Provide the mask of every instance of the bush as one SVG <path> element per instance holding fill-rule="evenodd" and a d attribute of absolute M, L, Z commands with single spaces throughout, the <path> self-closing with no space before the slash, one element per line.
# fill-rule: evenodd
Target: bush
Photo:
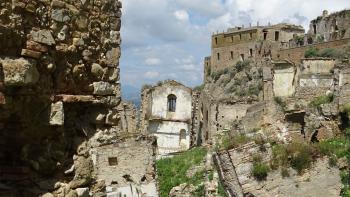
<path fill-rule="evenodd" d="M 203 90 L 204 88 L 204 84 L 202 84 L 193 88 L 194 91 L 199 91 L 199 92 Z"/>
<path fill-rule="evenodd" d="M 267 176 L 270 169 L 269 168 L 267 165 L 261 162 L 255 162 L 253 165 L 253 167 L 252 172 L 251 172 L 254 177 L 259 181 L 265 180 Z"/>
<path fill-rule="evenodd" d="M 237 71 L 239 72 L 243 70 L 249 65 L 250 65 L 251 61 L 249 60 L 245 60 L 243 61 L 239 61 L 237 62 L 235 68 L 236 66 Z"/>
<path fill-rule="evenodd" d="M 318 51 L 316 48 L 312 47 L 311 47 L 307 49 L 304 54 L 305 58 L 317 57 Z"/>
<path fill-rule="evenodd" d="M 219 150 L 227 150 L 238 147 L 241 145 L 245 144 L 252 141 L 252 139 L 247 136 L 243 134 L 240 134 L 236 133 L 232 135 L 228 133 L 221 138 L 221 142 L 218 145 Z"/>
<path fill-rule="evenodd" d="M 291 157 L 290 166 L 294 169 L 300 174 L 304 171 L 303 170 L 308 168 L 311 166 L 312 158 L 312 153 L 311 149 L 308 145 L 300 143 L 292 143 L 288 145 L 288 152 L 290 153 Z"/>
<path fill-rule="evenodd" d="M 343 138 L 337 138 L 329 139 L 322 141 L 321 141 L 316 145 L 318 150 L 321 155 L 333 156 L 334 155 L 338 158 L 344 157 L 348 155 L 349 154 L 348 149 L 350 148 L 350 144 L 348 140 L 346 138 L 342 137 Z"/>
<path fill-rule="evenodd" d="M 314 107 L 318 107 L 323 104 L 330 103 L 333 101 L 333 95 L 323 95 L 318 97 L 317 97 L 313 99 L 310 103 L 310 106 Z"/>
<path fill-rule="evenodd" d="M 319 56 L 317 57 L 321 57 L 336 58 L 343 58 L 345 54 L 344 51 L 335 49 L 333 48 L 325 48 L 327 49 L 323 49 L 319 51 L 317 55 Z"/>
<path fill-rule="evenodd" d="M 336 167 L 337 165 L 337 161 L 338 161 L 336 156 L 334 155 L 333 155 L 329 157 L 328 163 L 330 167 Z"/>

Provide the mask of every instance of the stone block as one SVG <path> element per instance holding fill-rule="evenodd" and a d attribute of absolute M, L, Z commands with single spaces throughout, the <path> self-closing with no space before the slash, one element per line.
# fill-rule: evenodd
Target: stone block
<path fill-rule="evenodd" d="M 110 110 L 106 117 L 106 124 L 109 125 L 118 125 L 119 118 L 120 118 L 117 110 Z"/>
<path fill-rule="evenodd" d="M 19 58 L 21 59 L 0 59 L 0 62 L 3 66 L 4 78 L 4 82 L 5 86 L 22 86 L 31 84 L 35 84 L 39 79 L 39 73 L 35 65 L 31 62 L 23 58 Z"/>
<path fill-rule="evenodd" d="M 56 21 L 59 22 L 66 22 L 70 21 L 70 19 L 69 12 L 67 10 L 63 9 L 56 9 L 52 11 L 51 18 Z"/>
<path fill-rule="evenodd" d="M 34 41 L 40 43 L 45 44 L 50 46 L 55 44 L 55 41 L 50 31 L 48 30 L 40 30 L 38 31 L 33 31 L 31 32 L 31 36 L 33 40 Z"/>
<path fill-rule="evenodd" d="M 50 122 L 49 120 L 50 125 L 55 125 L 60 126 L 64 125 L 64 109 L 63 102 L 61 101 L 54 103 L 51 104 L 50 118 Z"/>
<path fill-rule="evenodd" d="M 21 54 L 22 56 L 31 57 L 29 58 L 39 59 L 41 56 L 41 52 L 39 52 L 27 49 L 22 49 Z"/>
<path fill-rule="evenodd" d="M 92 84 L 93 86 L 94 91 L 93 92 L 94 95 L 113 95 L 114 93 L 115 86 L 113 84 L 106 82 L 101 81 L 99 82 L 95 82 Z"/>
<path fill-rule="evenodd" d="M 78 196 L 79 197 L 89 197 L 89 188 L 79 188 L 75 189 Z"/>
<path fill-rule="evenodd" d="M 27 41 L 26 44 L 27 49 L 34 50 L 32 51 L 44 52 L 44 53 L 48 51 L 48 48 L 45 46 L 33 41 Z"/>
<path fill-rule="evenodd" d="M 120 47 L 115 47 L 117 48 L 113 48 L 106 53 L 107 64 L 112 67 L 118 65 L 119 63 L 119 59 L 121 54 L 120 49 Z"/>

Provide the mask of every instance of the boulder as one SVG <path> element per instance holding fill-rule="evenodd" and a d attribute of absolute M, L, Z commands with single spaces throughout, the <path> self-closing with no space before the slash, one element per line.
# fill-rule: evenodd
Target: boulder
<path fill-rule="evenodd" d="M 50 45 L 52 45 L 56 44 L 54 39 L 50 31 L 48 30 L 41 30 L 37 31 L 33 31 L 31 32 L 31 36 L 33 40 L 33 41 L 44 44 L 52 46 Z"/>
<path fill-rule="evenodd" d="M 79 197 L 89 197 L 89 188 L 78 188 L 74 190 L 76 191 L 76 192 L 78 196 Z"/>

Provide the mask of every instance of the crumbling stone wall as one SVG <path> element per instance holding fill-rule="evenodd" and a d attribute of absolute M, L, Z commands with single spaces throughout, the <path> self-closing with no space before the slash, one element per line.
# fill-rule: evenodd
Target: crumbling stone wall
<path fill-rule="evenodd" d="M 219 174 L 226 191 L 233 196 L 283 196 L 302 196 L 306 194 L 310 196 L 339 196 L 341 188 L 341 181 L 339 175 L 339 169 L 335 168 L 329 168 L 328 159 L 320 159 L 314 163 L 314 167 L 302 176 L 299 176 L 296 171 L 290 168 L 288 169 L 291 173 L 289 178 L 283 178 L 278 170 L 277 171 L 269 172 L 265 181 L 258 181 L 253 178 L 251 174 L 251 170 L 253 165 L 253 158 L 259 154 L 265 163 L 269 163 L 272 157 L 272 152 L 269 144 L 262 145 L 265 147 L 264 151 L 261 150 L 261 145 L 258 145 L 253 142 L 244 145 L 238 148 L 220 152 L 216 157 L 216 164 L 219 165 Z M 325 177 L 327 177 L 327 181 L 325 181 Z"/>
<path fill-rule="evenodd" d="M 16 0 L 3 0 L 0 4 L 0 77 L 0 136 L 2 140 L 0 154 L 1 181 L 6 181 L 7 189 L 5 195 L 34 196 L 47 192 L 51 192 L 58 196 L 75 195 L 79 187 L 88 187 L 95 183 L 89 150 L 94 147 L 117 142 L 123 132 L 135 132 L 134 115 L 134 109 L 130 106 L 122 104 L 120 96 L 119 71 L 121 11 L 122 3 L 116 0 L 83 1 L 77 0 L 42 0 L 38 1 Z M 17 182 L 20 177 L 25 182 Z"/>

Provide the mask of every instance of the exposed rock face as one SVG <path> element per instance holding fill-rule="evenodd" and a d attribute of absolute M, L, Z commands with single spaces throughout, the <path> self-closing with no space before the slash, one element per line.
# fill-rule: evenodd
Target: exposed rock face
<path fill-rule="evenodd" d="M 121 41 L 120 34 L 121 2 L 116 0 L 83 1 L 79 0 L 44 0 L 38 1 L 12 0 L 5 0 L 0 3 L 0 82 L 0 182 L 6 184 L 5 196 L 36 196 L 48 193 L 44 196 L 87 196 L 90 188 L 97 189 L 100 182 L 96 180 L 90 149 L 106 144 L 116 143 L 130 133 L 136 133 L 136 116 L 134 106 L 121 102 L 120 96 L 119 69 L 120 45 Z"/>

